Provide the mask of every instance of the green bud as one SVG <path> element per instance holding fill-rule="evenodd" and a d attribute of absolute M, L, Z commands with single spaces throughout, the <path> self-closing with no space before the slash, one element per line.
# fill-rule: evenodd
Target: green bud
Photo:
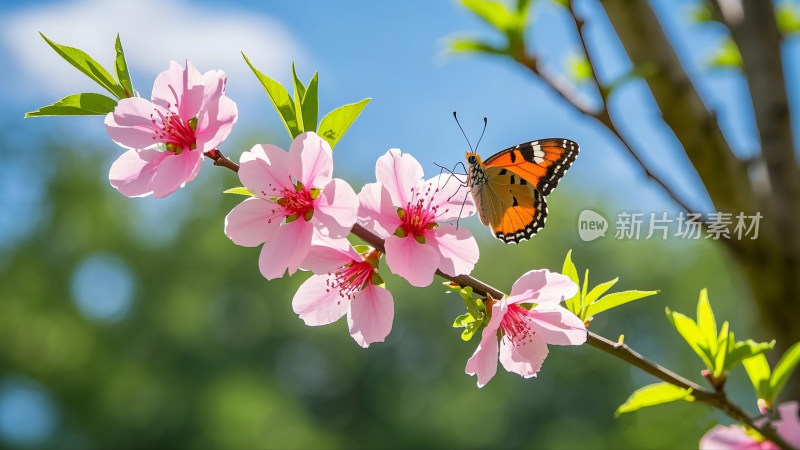
<path fill-rule="evenodd" d="M 314 209 L 312 208 L 307 211 L 304 216 L 305 221 L 308 222 L 311 220 L 314 214 Z"/>
<path fill-rule="evenodd" d="M 425 244 L 426 242 L 425 236 L 423 235 L 415 235 L 414 238 L 417 242 L 421 244 Z"/>
<path fill-rule="evenodd" d="M 188 121 L 188 125 L 192 131 L 196 131 L 197 130 L 197 126 L 198 120 L 196 116 Z"/>
<path fill-rule="evenodd" d="M 298 219 L 298 216 L 294 215 L 290 216 L 287 216 L 286 218 L 286 222 L 287 224 L 295 221 Z"/>
<path fill-rule="evenodd" d="M 405 220 L 406 216 L 406 213 L 404 209 L 400 208 L 398 208 L 397 211 L 398 216 L 401 220 Z"/>
<path fill-rule="evenodd" d="M 313 199 L 317 199 L 321 193 L 321 190 L 318 188 L 313 188 L 309 190 L 311 198 Z"/>
<path fill-rule="evenodd" d="M 403 238 L 407 236 L 407 234 L 406 232 L 402 227 L 398 227 L 394 233 L 395 236 Z"/>

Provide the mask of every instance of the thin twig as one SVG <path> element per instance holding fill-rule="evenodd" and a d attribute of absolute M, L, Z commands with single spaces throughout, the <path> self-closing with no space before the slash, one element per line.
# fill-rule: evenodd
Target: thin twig
<path fill-rule="evenodd" d="M 239 169 L 239 165 L 223 155 L 218 149 L 214 149 L 204 153 L 204 155 L 214 161 L 214 165 L 225 167 L 237 173 Z"/>

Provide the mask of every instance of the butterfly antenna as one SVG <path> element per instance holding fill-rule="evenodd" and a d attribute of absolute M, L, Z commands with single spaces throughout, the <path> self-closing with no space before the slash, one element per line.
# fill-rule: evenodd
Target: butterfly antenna
<path fill-rule="evenodd" d="M 487 117 L 485 117 L 483 118 L 484 124 L 483 130 L 481 134 L 478 142 L 475 147 L 475 151 L 477 151 L 479 145 L 484 135 L 487 125 L 488 121 Z"/>
<path fill-rule="evenodd" d="M 453 111 L 453 115 L 456 122 L 461 131 L 465 138 L 469 146 L 471 151 L 474 151 L 472 146 L 463 129 L 458 120 L 456 111 Z"/>

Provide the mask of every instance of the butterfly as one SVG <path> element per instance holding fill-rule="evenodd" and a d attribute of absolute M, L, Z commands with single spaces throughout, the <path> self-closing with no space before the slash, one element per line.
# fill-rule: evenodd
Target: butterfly
<path fill-rule="evenodd" d="M 545 198 L 557 185 L 560 179 L 575 160 L 579 152 L 578 144 L 568 139 L 560 138 L 550 138 L 526 142 L 501 151 L 482 161 L 479 155 L 472 151 L 466 153 L 466 158 L 469 165 L 467 183 L 470 188 L 481 222 L 490 228 L 495 237 L 506 243 L 517 243 L 529 239 L 544 227 L 547 214 L 547 206 Z"/>

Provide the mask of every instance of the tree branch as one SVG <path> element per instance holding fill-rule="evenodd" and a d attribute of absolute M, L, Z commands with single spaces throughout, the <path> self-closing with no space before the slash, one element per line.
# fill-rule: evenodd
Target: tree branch
<path fill-rule="evenodd" d="M 791 446 L 783 440 L 769 423 L 765 423 L 759 426 L 754 423 L 754 419 L 737 405 L 729 400 L 723 391 L 711 392 L 663 367 L 648 360 L 624 344 L 615 343 L 601 336 L 588 332 L 587 343 L 591 346 L 623 360 L 664 381 L 679 387 L 692 390 L 692 394 L 697 401 L 711 405 L 736 420 L 746 424 L 783 449 L 791 450 Z M 494 298 L 502 298 L 506 295 L 501 291 L 469 275 L 450 276 L 438 270 L 436 274 L 463 287 L 469 286 L 476 293 L 485 297 L 490 295 Z M 350 232 L 381 252 L 385 252 L 384 240 L 359 224 L 355 224 Z M 206 156 L 214 160 L 215 164 L 238 173 L 239 166 L 216 150 L 211 152 L 207 152 Z"/>

